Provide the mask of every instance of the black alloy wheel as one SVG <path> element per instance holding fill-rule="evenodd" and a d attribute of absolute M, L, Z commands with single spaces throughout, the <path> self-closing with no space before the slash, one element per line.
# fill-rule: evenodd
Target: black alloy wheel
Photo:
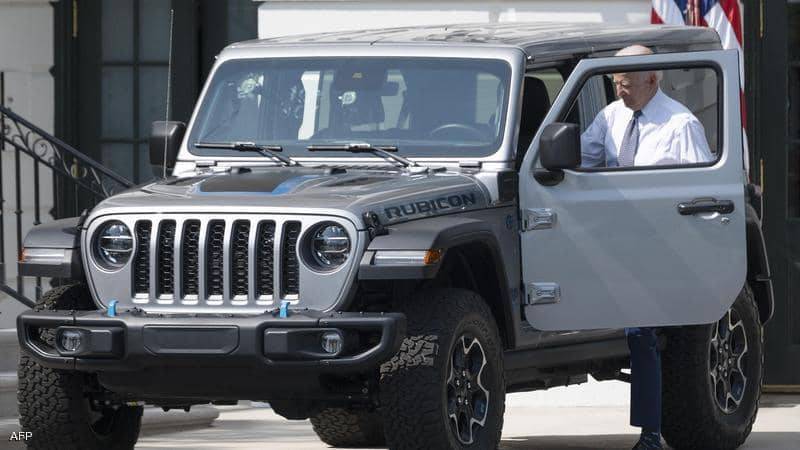
<path fill-rule="evenodd" d="M 449 371 L 447 382 L 447 411 L 452 432 L 462 445 L 471 445 L 475 440 L 475 434 L 485 426 L 489 411 L 490 399 L 490 392 L 483 384 L 482 374 L 487 364 L 486 355 L 478 339 L 469 335 L 462 335 L 456 342 L 451 355 Z"/>
<path fill-rule="evenodd" d="M 709 374 L 713 388 L 717 407 L 725 414 L 732 414 L 739 408 L 747 388 L 748 379 L 746 375 L 749 354 L 748 350 L 747 335 L 744 324 L 737 311 L 731 308 L 713 329 L 709 347 Z"/>

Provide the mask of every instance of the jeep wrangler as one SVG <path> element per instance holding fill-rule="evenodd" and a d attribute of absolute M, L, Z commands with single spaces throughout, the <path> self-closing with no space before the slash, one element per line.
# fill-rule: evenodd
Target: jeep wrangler
<path fill-rule="evenodd" d="M 722 50 L 717 34 L 710 29 L 660 26 L 627 27 L 509 23 L 334 33 L 236 43 L 220 53 L 189 123 L 155 122 L 150 143 L 151 163 L 170 169 L 171 176 L 107 198 L 83 216 L 37 226 L 25 237 L 20 273 L 63 281 L 18 318 L 20 421 L 34 448 L 132 448 L 138 437 L 143 405 L 186 409 L 199 404 L 231 404 L 241 400 L 267 401 L 283 418 L 309 419 L 321 440 L 332 446 L 387 446 L 393 449 L 492 449 L 500 443 L 506 394 L 598 380 L 628 379 L 629 356 L 624 327 L 659 326 L 663 365 L 663 436 L 674 449 L 734 449 L 745 441 L 755 420 L 762 385 L 764 324 L 773 312 L 772 288 L 760 223 L 758 190 L 748 184 L 740 110 L 740 82 L 737 52 Z M 615 99 L 609 74 L 646 69 L 663 72 L 662 90 L 685 103 L 702 120 L 715 161 L 688 166 L 581 168 L 580 135 L 601 108 Z M 634 43 L 651 47 L 654 55 L 614 57 L 615 51 Z"/>

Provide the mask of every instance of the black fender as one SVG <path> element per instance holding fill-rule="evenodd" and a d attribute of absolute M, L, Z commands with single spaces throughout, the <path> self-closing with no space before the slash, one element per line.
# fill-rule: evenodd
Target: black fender
<path fill-rule="evenodd" d="M 509 283 L 499 241 L 491 223 L 473 216 L 461 215 L 450 215 L 407 222 L 387 227 L 388 234 L 375 237 L 368 246 L 360 264 L 358 276 L 359 280 L 422 280 L 435 278 L 448 255 L 449 250 L 474 244 L 479 244 L 483 253 L 491 259 L 491 263 L 482 265 L 485 270 L 493 270 L 494 279 L 498 282 L 495 289 L 477 288 L 488 303 L 498 323 L 504 342 L 513 347 L 513 315 Z M 378 266 L 373 263 L 375 254 L 384 250 L 443 250 L 442 257 L 434 264 L 426 265 Z"/>
<path fill-rule="evenodd" d="M 764 236 L 761 227 L 761 221 L 755 208 L 747 203 L 745 207 L 746 225 L 747 255 L 748 261 L 747 280 L 753 291 L 759 310 L 759 314 L 762 324 L 770 320 L 774 312 L 774 299 L 773 286 Z"/>
<path fill-rule="evenodd" d="M 18 264 L 20 275 L 25 276 L 63 278 L 78 280 L 83 278 L 83 272 L 80 254 L 81 217 L 73 217 L 53 221 L 33 227 L 28 233 L 23 241 L 23 251 Z"/>
<path fill-rule="evenodd" d="M 370 242 L 360 263 L 358 278 L 364 280 L 432 279 L 436 277 L 449 248 L 473 242 L 481 242 L 488 246 L 494 257 L 500 257 L 499 245 L 489 224 L 480 219 L 451 215 L 402 223 L 385 228 L 388 233 L 376 237 Z M 374 264 L 375 253 L 392 250 L 442 250 L 444 253 L 437 263 L 427 265 L 422 263 L 414 265 L 409 264 L 380 266 Z M 496 260 L 500 263 L 502 268 L 502 261 Z"/>

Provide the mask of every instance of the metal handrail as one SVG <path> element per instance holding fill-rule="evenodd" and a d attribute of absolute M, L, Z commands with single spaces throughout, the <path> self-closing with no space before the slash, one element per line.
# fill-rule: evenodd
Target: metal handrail
<path fill-rule="evenodd" d="M 0 153 L 13 152 L 15 199 L 14 214 L 16 218 L 16 239 L 17 255 L 22 251 L 23 212 L 22 192 L 21 155 L 28 155 L 33 161 L 33 197 L 34 205 L 32 226 L 41 224 L 40 179 L 40 165 L 51 169 L 55 179 L 66 181 L 66 185 L 57 183 L 53 187 L 86 191 L 88 197 L 82 196 L 82 204 L 91 204 L 133 186 L 132 182 L 79 151 L 73 147 L 48 133 L 11 110 L 4 105 L 4 73 L 0 72 Z M 16 289 L 6 284 L 4 214 L 0 214 L 0 291 L 30 307 L 36 303 L 25 295 L 22 276 L 17 276 Z M 6 202 L 3 190 L 3 161 L 0 157 L 0 206 Z M 36 298 L 40 297 L 42 280 L 36 277 Z"/>
<path fill-rule="evenodd" d="M 107 177 L 112 181 L 125 189 L 132 187 L 133 183 L 67 144 L 33 124 L 4 106 L 0 106 L 0 123 L 3 129 L 0 135 L 0 140 L 27 154 L 53 170 L 57 171 L 96 194 L 105 197 L 113 194 L 102 181 L 102 177 Z M 79 176 L 81 172 L 73 166 L 68 166 L 68 160 L 67 156 L 81 162 L 88 171 L 92 181 L 103 187 L 102 192 L 96 192 L 94 188 L 89 185 Z M 11 120 L 12 126 L 6 125 L 6 118 Z"/>

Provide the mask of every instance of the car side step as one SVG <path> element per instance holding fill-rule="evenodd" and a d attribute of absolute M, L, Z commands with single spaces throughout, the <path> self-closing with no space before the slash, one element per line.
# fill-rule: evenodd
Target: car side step
<path fill-rule="evenodd" d="M 629 348 L 625 338 L 561 346 L 538 349 L 509 351 L 504 354 L 504 366 L 506 371 L 536 368 L 550 368 L 568 365 L 572 365 L 607 359 L 625 358 L 629 356 Z"/>

